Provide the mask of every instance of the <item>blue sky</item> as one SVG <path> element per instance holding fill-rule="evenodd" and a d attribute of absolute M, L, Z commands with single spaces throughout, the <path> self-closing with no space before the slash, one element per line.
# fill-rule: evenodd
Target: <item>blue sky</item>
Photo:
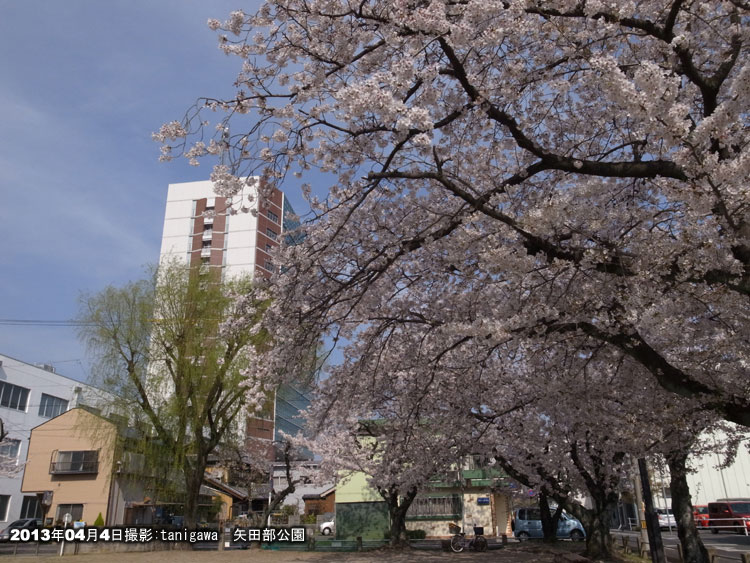
<path fill-rule="evenodd" d="M 194 168 L 182 162 L 158 163 L 159 145 L 150 138 L 163 122 L 179 119 L 197 97 L 229 95 L 241 61 L 218 51 L 216 34 L 206 27 L 208 17 L 224 20 L 233 8 L 253 12 L 260 2 L 181 0 L 68 0 L 64 1 L 0 0 L 0 196 L 0 221 L 6 232 L 6 246 L 0 254 L 0 319 L 62 320 L 74 317 L 80 291 L 91 291 L 141 277 L 145 265 L 158 259 L 167 184 L 208 178 L 210 163 Z M 85 352 L 71 327 L 11 326 L 0 324 L 0 352 L 25 361 L 52 363 L 60 373 L 83 380 L 88 370 Z M 286 189 L 298 213 L 306 208 L 297 189 Z"/>

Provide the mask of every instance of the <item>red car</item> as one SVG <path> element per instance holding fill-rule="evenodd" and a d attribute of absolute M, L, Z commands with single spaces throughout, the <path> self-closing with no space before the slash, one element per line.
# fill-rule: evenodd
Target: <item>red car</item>
<path fill-rule="evenodd" d="M 697 527 L 709 527 L 709 520 L 708 505 L 694 505 L 693 510 L 694 520 Z"/>
<path fill-rule="evenodd" d="M 709 524 L 712 533 L 718 533 L 722 528 L 736 533 L 750 533 L 750 499 L 724 499 L 719 501 L 710 503 L 708 505 L 710 519 Z"/>

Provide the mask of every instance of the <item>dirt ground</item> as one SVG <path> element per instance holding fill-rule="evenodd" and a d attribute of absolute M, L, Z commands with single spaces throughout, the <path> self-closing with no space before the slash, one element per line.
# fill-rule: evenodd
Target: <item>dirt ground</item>
<path fill-rule="evenodd" d="M 288 552 L 253 549 L 244 551 L 165 551 L 118 553 L 102 553 L 65 556 L 64 562 L 73 563 L 144 563 L 148 562 L 169 563 L 249 563 L 325 562 L 329 561 L 340 563 L 381 563 L 385 561 L 397 563 L 437 563 L 455 561 L 518 563 L 565 563 L 577 561 L 589 561 L 564 551 L 555 553 L 549 551 L 517 546 L 481 553 L 468 552 L 457 554 L 431 550 L 411 550 L 395 552 L 388 550 L 380 550 L 362 553 L 305 552 Z M 61 563 L 61 558 L 54 556 L 40 556 L 33 559 L 41 563 Z"/>

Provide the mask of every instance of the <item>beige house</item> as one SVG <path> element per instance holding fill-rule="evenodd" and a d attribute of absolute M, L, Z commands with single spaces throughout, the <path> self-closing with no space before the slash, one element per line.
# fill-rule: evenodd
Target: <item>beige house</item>
<path fill-rule="evenodd" d="M 66 513 L 70 513 L 74 521 L 83 521 L 92 526 L 100 513 L 107 524 L 111 522 L 107 515 L 112 489 L 113 467 L 118 437 L 117 427 L 111 422 L 84 409 L 74 408 L 32 429 L 21 490 L 25 493 L 36 493 L 41 499 L 45 524 L 61 523 Z"/>
<path fill-rule="evenodd" d="M 68 512 L 74 520 L 93 525 L 100 513 L 105 525 L 145 525 L 170 522 L 173 516 L 182 514 L 183 506 L 178 494 L 168 494 L 165 498 L 157 497 L 158 483 L 145 466 L 143 455 L 127 450 L 123 446 L 133 431 L 82 408 L 74 408 L 32 429 L 21 490 L 27 494 L 36 494 L 40 500 L 45 524 L 60 524 Z M 205 484 L 201 488 L 199 506 L 205 514 L 214 512 L 216 507 L 220 507 L 214 518 L 229 519 L 234 502 L 247 502 L 247 494 L 225 484 L 221 478 L 213 478 L 207 475 Z"/>

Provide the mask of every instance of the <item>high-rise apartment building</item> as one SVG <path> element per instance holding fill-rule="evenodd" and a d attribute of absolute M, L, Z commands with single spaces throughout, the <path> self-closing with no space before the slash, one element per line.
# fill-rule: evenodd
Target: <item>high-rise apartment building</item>
<path fill-rule="evenodd" d="M 269 278 L 275 268 L 271 253 L 280 243 L 282 237 L 298 225 L 291 206 L 282 192 L 274 188 L 269 198 L 259 200 L 256 189 L 246 186 L 241 193 L 230 199 L 215 195 L 211 181 L 169 184 L 166 207 L 160 261 L 172 256 L 192 265 L 204 264 L 212 268 L 220 268 L 224 279 L 242 274 Z"/>
<path fill-rule="evenodd" d="M 169 184 L 166 207 L 160 261 L 170 258 L 175 258 L 193 266 L 204 265 L 221 270 L 223 280 L 240 275 L 269 278 L 275 267 L 271 252 L 280 245 L 283 236 L 288 244 L 299 223 L 284 193 L 275 188 L 268 199 L 259 199 L 255 188 L 245 186 L 242 193 L 230 199 L 215 195 L 211 181 Z M 289 386 L 282 386 L 276 394 L 274 404 L 269 406 L 267 414 L 247 419 L 244 429 L 247 438 L 267 442 L 269 457 L 273 455 L 272 443 L 280 439 L 279 431 L 295 434 L 301 424 L 296 415 L 310 403 L 302 390 Z"/>

